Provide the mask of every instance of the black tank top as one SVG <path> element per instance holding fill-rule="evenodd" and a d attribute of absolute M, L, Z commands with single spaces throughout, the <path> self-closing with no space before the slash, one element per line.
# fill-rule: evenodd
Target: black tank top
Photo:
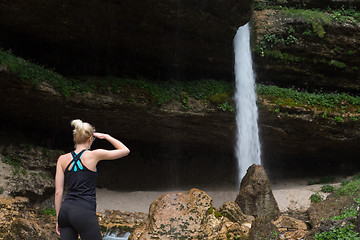
<path fill-rule="evenodd" d="M 64 201 L 86 208 L 96 211 L 96 191 L 95 187 L 98 173 L 90 170 L 81 162 L 81 155 L 87 150 L 83 150 L 78 154 L 74 153 L 76 152 L 71 152 L 73 158 L 66 168 L 64 173 L 68 188 Z"/>

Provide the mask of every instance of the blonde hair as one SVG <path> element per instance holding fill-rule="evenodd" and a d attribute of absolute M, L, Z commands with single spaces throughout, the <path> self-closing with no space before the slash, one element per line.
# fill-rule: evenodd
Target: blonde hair
<path fill-rule="evenodd" d="M 77 119 L 72 121 L 71 122 L 71 126 L 75 127 L 74 128 L 73 133 L 74 140 L 76 144 L 80 144 L 84 143 L 91 137 L 92 137 L 95 131 L 95 128 L 91 125 L 88 123 L 80 121 L 82 120 Z"/>

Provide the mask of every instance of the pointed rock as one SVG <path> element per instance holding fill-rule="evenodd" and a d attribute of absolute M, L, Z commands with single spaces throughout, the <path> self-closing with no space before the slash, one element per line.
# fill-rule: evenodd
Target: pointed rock
<path fill-rule="evenodd" d="M 235 201 L 240 207 L 243 213 L 257 217 L 267 217 L 272 220 L 276 220 L 280 215 L 280 211 L 277 203 L 273 195 L 270 182 L 268 178 L 267 174 L 265 170 L 262 166 L 254 164 L 248 168 L 247 173 L 241 181 L 240 190 Z"/>

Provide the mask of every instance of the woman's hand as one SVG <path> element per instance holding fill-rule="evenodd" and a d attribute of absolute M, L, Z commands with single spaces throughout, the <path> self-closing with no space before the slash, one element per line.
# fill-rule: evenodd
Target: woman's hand
<path fill-rule="evenodd" d="M 56 225 L 56 231 L 59 236 L 60 236 L 60 232 L 59 227 L 57 222 Z"/>
<path fill-rule="evenodd" d="M 105 139 L 108 134 L 100 133 L 96 132 L 92 135 L 95 137 L 101 139 Z"/>

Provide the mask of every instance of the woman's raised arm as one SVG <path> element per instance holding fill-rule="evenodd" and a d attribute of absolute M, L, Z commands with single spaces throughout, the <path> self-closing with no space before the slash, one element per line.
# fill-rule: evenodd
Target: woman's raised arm
<path fill-rule="evenodd" d="M 94 137 L 101 139 L 105 139 L 106 140 L 114 146 L 116 148 L 113 150 L 108 150 L 100 149 L 94 150 L 92 151 L 94 155 L 98 161 L 103 160 L 112 160 L 120 158 L 127 156 L 130 152 L 130 150 L 121 142 L 115 138 L 114 138 L 108 134 L 100 133 L 94 133 Z"/>

